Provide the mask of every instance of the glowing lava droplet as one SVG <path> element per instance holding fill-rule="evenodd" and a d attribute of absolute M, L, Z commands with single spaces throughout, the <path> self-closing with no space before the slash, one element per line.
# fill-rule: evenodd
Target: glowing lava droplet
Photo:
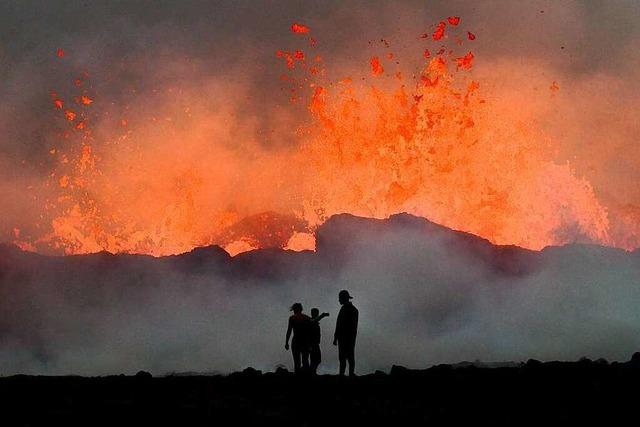
<path fill-rule="evenodd" d="M 293 23 L 291 26 L 291 31 L 295 33 L 306 34 L 304 33 L 309 33 L 309 28 L 305 25 L 298 23 Z"/>

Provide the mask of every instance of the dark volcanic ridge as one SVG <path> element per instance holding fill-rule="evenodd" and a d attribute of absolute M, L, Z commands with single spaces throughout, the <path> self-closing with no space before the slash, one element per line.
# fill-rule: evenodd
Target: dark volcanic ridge
<path fill-rule="evenodd" d="M 231 256 L 221 246 L 214 245 L 199 247 L 182 254 L 159 257 L 137 254 L 100 252 L 91 254 L 63 256 L 47 256 L 24 251 L 12 244 L 0 243 L 0 272 L 9 270 L 14 263 L 66 264 L 71 268 L 89 265 L 99 268 L 116 268 L 128 265 L 165 266 L 190 274 L 217 273 L 228 274 L 233 277 L 242 276 L 264 276 L 272 278 L 295 273 L 315 262 L 340 265 L 356 250 L 368 250 L 367 244 L 375 245 L 390 235 L 399 232 L 409 232 L 426 239 L 445 240 L 449 249 L 460 252 L 460 256 L 470 256 L 483 262 L 496 271 L 509 275 L 528 274 L 549 256 L 558 257 L 580 253 L 601 254 L 606 257 L 616 256 L 640 259 L 640 248 L 630 253 L 621 249 L 589 244 L 573 244 L 561 246 L 549 246 L 540 251 L 529 250 L 513 245 L 496 245 L 485 239 L 470 233 L 453 230 L 423 218 L 404 213 L 390 216 L 387 220 L 359 217 L 348 214 L 334 215 L 316 230 L 316 251 L 294 251 L 275 248 L 258 249 Z M 377 242 L 371 242 L 372 235 Z"/>

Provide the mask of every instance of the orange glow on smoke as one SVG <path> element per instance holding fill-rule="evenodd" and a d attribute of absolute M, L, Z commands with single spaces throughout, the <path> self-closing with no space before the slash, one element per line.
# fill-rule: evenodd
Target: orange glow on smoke
<path fill-rule="evenodd" d="M 548 156 L 548 141 L 513 104 L 496 104 L 472 75 L 475 56 L 465 45 L 458 53 L 435 44 L 445 36 L 446 21 L 440 22 L 430 37 L 420 36 L 415 55 L 423 55 L 425 62 L 411 81 L 392 68 L 386 78 L 378 55 L 361 65 L 362 76 L 336 73 L 332 76 L 311 46 L 276 51 L 284 84 L 290 86 L 286 96 L 307 109 L 308 120 L 295 125 L 296 146 L 280 150 L 266 150 L 257 142 L 228 127 L 237 118 L 223 107 L 215 115 L 200 107 L 196 93 L 184 93 L 184 102 L 173 93 L 172 104 L 145 120 L 121 112 L 115 115 L 108 142 L 97 140 L 95 110 L 102 107 L 92 93 L 81 93 L 77 111 L 64 110 L 64 117 L 71 122 L 60 147 L 47 147 L 57 164 L 51 175 L 54 189 L 42 213 L 50 222 L 39 226 L 47 231 L 28 239 L 23 230 L 15 235 L 17 244 L 43 252 L 83 253 L 103 250 L 161 255 L 185 252 L 197 246 L 219 244 L 232 254 L 263 247 L 277 247 L 295 250 L 314 249 L 313 230 L 333 214 L 348 213 L 380 219 L 401 211 L 419 215 L 446 226 L 480 235 L 498 244 L 513 244 L 534 249 L 570 242 L 576 233 L 593 242 L 629 247 L 628 243 L 611 240 L 609 217 L 586 180 L 576 177 L 569 164 L 557 165 Z M 457 38 L 456 47 L 463 43 L 459 17 L 449 17 L 450 31 Z M 295 22 L 290 29 L 295 33 L 310 33 L 307 26 Z M 56 114 L 61 114 L 62 102 L 53 94 Z"/>

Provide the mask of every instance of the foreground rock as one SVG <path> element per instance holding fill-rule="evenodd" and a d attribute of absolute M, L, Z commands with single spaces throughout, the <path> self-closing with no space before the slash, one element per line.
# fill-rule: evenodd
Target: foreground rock
<path fill-rule="evenodd" d="M 148 375 L 99 377 L 41 377 L 19 376 L 0 378 L 0 397 L 3 403 L 5 419 L 18 419 L 17 425 L 198 425 L 306 425 L 310 426 L 357 425 L 430 425 L 488 422 L 492 425 L 545 425 L 551 422 L 573 424 L 589 421 L 615 426 L 626 417 L 635 416 L 635 393 L 640 376 L 637 360 L 625 363 L 612 363 L 584 359 L 577 362 L 541 362 L 532 360 L 514 367 L 486 368 L 473 365 L 441 365 L 425 370 L 413 370 L 395 366 L 389 374 L 380 372 L 355 378 L 328 376 L 301 378 L 280 369 L 275 373 L 266 373 L 250 368 L 228 376 L 180 376 L 152 377 Z"/>

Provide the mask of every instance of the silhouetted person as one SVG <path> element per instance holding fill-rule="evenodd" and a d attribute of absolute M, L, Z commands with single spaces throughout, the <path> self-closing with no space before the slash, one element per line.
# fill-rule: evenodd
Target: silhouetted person
<path fill-rule="evenodd" d="M 298 373 L 301 372 L 301 368 L 306 372 L 309 367 L 309 350 L 310 342 L 309 337 L 311 326 L 311 319 L 306 315 L 302 313 L 303 308 L 301 303 L 294 303 L 290 309 L 294 314 L 289 317 L 288 326 L 286 337 L 285 349 L 289 351 L 289 340 L 293 331 L 293 337 L 291 341 L 291 347 L 294 363 L 294 372 Z"/>
<path fill-rule="evenodd" d="M 321 339 L 321 330 L 319 322 L 325 317 L 329 317 L 329 313 L 322 313 L 320 316 L 318 308 L 313 308 L 311 311 L 310 345 L 310 362 L 311 372 L 316 375 L 317 369 L 321 362 L 321 351 L 320 347 Z"/>
<path fill-rule="evenodd" d="M 349 376 L 355 375 L 355 349 L 358 321 L 358 311 L 354 305 L 350 302 L 352 298 L 346 290 L 339 291 L 339 301 L 342 306 L 340 310 L 337 318 L 333 344 L 338 346 L 340 369 L 340 376 L 344 375 L 347 361 L 349 364 Z"/>

